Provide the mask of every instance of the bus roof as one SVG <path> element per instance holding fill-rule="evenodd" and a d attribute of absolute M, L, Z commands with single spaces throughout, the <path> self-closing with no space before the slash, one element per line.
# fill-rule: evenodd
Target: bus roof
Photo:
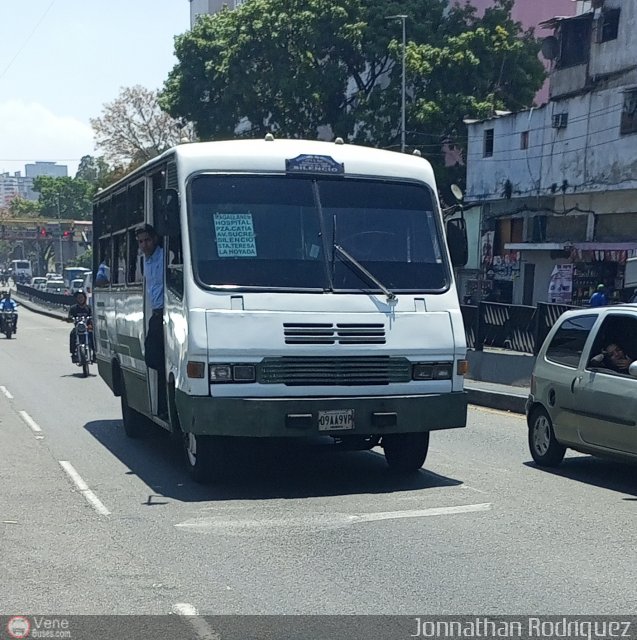
<path fill-rule="evenodd" d="M 176 159 L 181 175 L 185 176 L 195 171 L 269 172 L 286 173 L 286 162 L 303 155 L 326 156 L 343 165 L 345 176 L 377 176 L 381 178 L 404 178 L 425 181 L 435 189 L 434 173 L 428 160 L 420 156 L 356 145 L 304 140 L 268 139 L 186 143 L 170 149 L 96 195 L 97 201 L 115 190 L 126 180 L 136 175 L 141 175 L 154 165 L 172 156 Z"/>

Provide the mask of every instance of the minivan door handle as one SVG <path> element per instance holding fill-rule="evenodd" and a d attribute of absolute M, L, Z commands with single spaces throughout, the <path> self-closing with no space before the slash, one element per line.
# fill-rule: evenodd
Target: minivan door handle
<path fill-rule="evenodd" d="M 572 380 L 571 387 L 571 392 L 574 393 L 576 389 L 576 387 L 582 380 L 582 376 L 577 376 Z"/>

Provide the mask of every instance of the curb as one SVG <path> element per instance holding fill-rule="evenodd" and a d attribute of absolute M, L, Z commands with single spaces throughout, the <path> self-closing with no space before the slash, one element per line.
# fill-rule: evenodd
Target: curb
<path fill-rule="evenodd" d="M 519 414 L 525 414 L 525 407 L 527 399 L 527 395 L 517 395 L 485 390 L 474 388 L 466 388 L 469 404 L 476 405 Z"/>

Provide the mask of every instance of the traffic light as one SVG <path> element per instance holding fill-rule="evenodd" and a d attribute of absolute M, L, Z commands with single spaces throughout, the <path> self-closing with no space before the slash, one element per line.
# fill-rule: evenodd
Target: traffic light
<path fill-rule="evenodd" d="M 47 231 L 45 227 L 41 227 L 39 230 L 39 234 L 40 238 L 46 238 L 47 234 Z"/>

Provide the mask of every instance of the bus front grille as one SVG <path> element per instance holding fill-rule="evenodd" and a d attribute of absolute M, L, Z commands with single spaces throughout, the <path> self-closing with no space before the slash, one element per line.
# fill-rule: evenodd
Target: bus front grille
<path fill-rule="evenodd" d="M 283 323 L 285 344 L 340 344 L 344 345 L 357 344 L 386 344 L 385 324 L 379 323 Z"/>
<path fill-rule="evenodd" d="M 325 357 L 295 357 L 265 358 L 258 367 L 257 382 L 264 384 L 284 384 L 288 386 L 334 386 L 379 385 L 407 382 L 411 381 L 411 363 L 405 358 L 386 356 L 356 356 L 339 358 Z"/>

